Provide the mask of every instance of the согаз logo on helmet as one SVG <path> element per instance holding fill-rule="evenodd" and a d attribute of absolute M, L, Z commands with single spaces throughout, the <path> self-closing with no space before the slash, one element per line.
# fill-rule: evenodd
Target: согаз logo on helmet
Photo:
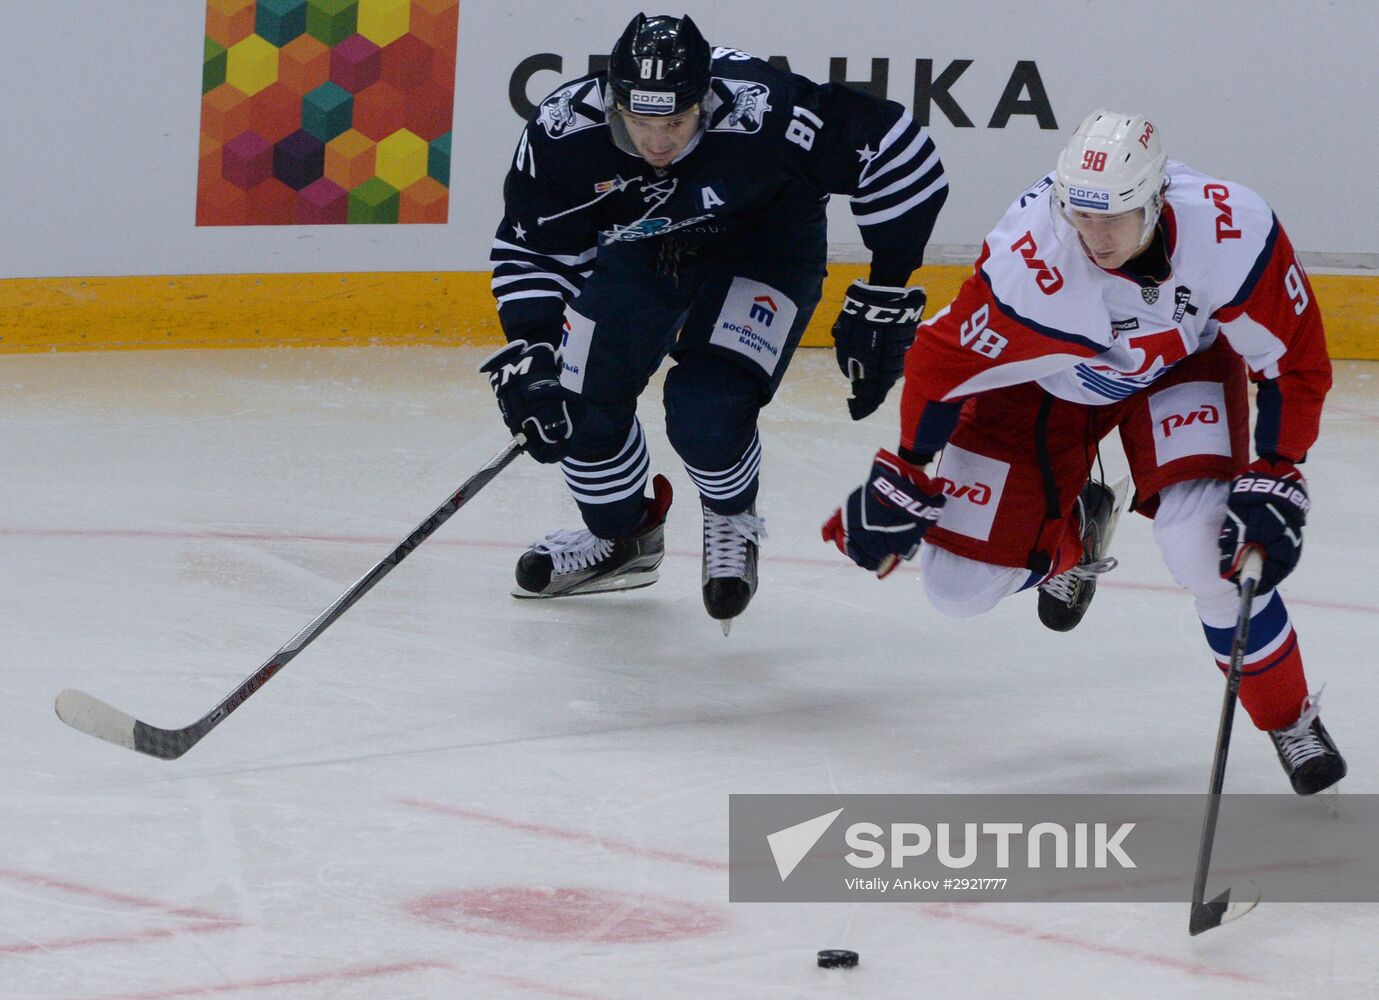
<path fill-rule="evenodd" d="M 676 97 L 674 93 L 649 91 L 633 89 L 630 95 L 630 109 L 635 113 L 640 114 L 663 115 L 671 114 L 675 111 Z"/>
<path fill-rule="evenodd" d="M 1099 190 L 1070 186 L 1068 190 L 1069 203 L 1077 207 L 1105 211 L 1109 210 L 1110 198 L 1109 192 Z"/>

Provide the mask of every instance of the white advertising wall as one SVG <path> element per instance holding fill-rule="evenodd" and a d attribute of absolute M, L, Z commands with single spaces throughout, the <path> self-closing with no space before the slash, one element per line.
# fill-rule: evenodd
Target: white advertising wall
<path fill-rule="evenodd" d="M 1269 200 L 1312 265 L 1379 267 L 1379 212 L 1375 208 L 1375 164 L 1379 162 L 1379 3 L 1369 0 L 1301 4 L 1252 0 L 1121 2 L 1105 0 L 978 0 L 944 5 L 902 0 L 782 3 L 772 0 L 694 0 L 685 5 L 712 42 L 785 59 L 796 73 L 859 82 L 926 116 L 951 176 L 951 195 L 934 237 L 933 262 L 962 263 L 1015 194 L 1046 171 L 1081 115 L 1097 106 L 1144 111 L 1157 122 L 1172 157 L 1256 188 Z M 0 0 L 0 136 L 0 193 L 4 206 L 0 277 L 358 271 L 482 271 L 500 208 L 501 184 L 522 123 L 516 108 L 537 101 L 562 79 L 586 73 L 591 55 L 606 53 L 637 3 L 590 4 L 548 0 L 461 0 L 449 224 L 439 225 L 206 228 L 194 226 L 205 0 Z M 844 204 L 834 203 L 834 257 L 865 259 Z"/>

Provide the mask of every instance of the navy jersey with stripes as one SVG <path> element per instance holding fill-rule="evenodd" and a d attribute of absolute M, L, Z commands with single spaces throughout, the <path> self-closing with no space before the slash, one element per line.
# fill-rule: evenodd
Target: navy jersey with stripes
<path fill-rule="evenodd" d="M 711 88 L 702 105 L 702 130 L 686 151 L 663 171 L 617 148 L 608 132 L 605 73 L 594 74 L 569 82 L 544 99 L 521 135 L 504 187 L 505 210 L 492 247 L 493 291 L 507 338 L 555 343 L 560 339 L 565 305 L 576 297 L 597 263 L 601 245 L 672 238 L 681 243 L 748 240 L 769 254 L 774 240 L 799 239 L 798 218 L 816 217 L 819 204 L 833 194 L 850 196 L 853 215 L 872 257 L 871 282 L 900 287 L 920 265 L 936 218 L 947 194 L 947 180 L 932 138 L 901 106 L 834 83 L 821 85 L 731 48 L 714 50 Z"/>

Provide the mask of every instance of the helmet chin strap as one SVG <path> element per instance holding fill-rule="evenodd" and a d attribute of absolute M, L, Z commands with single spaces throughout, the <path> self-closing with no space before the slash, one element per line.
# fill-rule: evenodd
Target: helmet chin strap
<path fill-rule="evenodd" d="M 1132 257 L 1137 256 L 1148 248 L 1153 239 L 1155 231 L 1161 216 L 1164 201 L 1161 189 L 1142 210 L 1145 215 L 1145 221 L 1142 228 L 1140 242 Z"/>

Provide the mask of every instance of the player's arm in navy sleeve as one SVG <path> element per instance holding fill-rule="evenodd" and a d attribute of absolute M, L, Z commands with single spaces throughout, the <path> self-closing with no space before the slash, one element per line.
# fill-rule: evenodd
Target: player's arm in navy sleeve
<path fill-rule="evenodd" d="M 796 77 L 798 85 L 786 138 L 804 149 L 806 169 L 831 192 L 851 196 L 851 210 L 872 256 L 870 283 L 902 288 L 921 263 L 939 212 L 948 194 L 948 183 L 936 146 L 926 129 L 915 121 L 898 102 L 878 99 L 840 84 L 818 85 Z"/>
<path fill-rule="evenodd" d="M 562 160 L 555 155 L 540 126 L 534 122 L 525 128 L 504 185 L 504 214 L 491 249 L 492 287 L 506 339 L 557 344 L 561 337 L 566 303 L 576 296 L 594 266 L 598 239 L 593 215 L 569 189 L 560 171 Z"/>

